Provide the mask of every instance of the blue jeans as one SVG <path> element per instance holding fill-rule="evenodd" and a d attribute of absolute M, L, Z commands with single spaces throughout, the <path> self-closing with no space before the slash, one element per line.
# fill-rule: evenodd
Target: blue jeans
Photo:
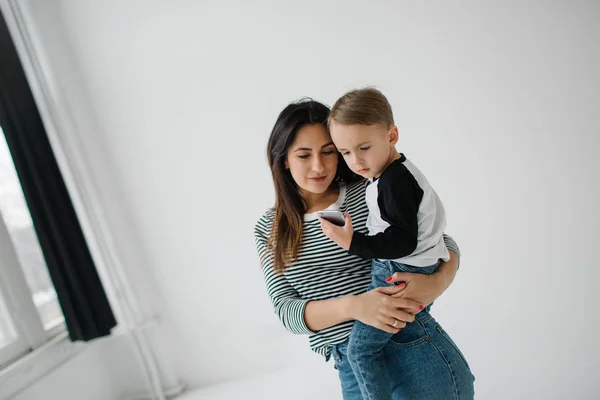
<path fill-rule="evenodd" d="M 390 382 L 390 375 L 384 353 L 384 349 L 394 335 L 360 322 L 356 321 L 353 326 L 348 345 L 348 358 L 355 375 L 363 398 L 370 400 L 385 400 L 392 399 L 392 386 Z M 373 260 L 370 289 L 388 285 L 384 280 L 395 272 L 412 272 L 428 274 L 434 273 L 440 262 L 427 267 L 413 267 L 387 260 Z M 419 370 L 426 370 L 427 366 L 423 366 L 413 363 L 410 367 Z M 408 335 L 409 324 L 399 333 L 400 337 Z M 429 315 L 429 307 L 419 314 Z M 395 370 L 395 374 L 407 372 Z M 418 329 L 422 336 L 428 336 Z M 438 363 L 444 360 L 439 358 Z"/>
<path fill-rule="evenodd" d="M 388 385 L 392 400 L 465 400 L 474 398 L 474 378 L 464 357 L 450 337 L 427 310 L 416 315 L 415 321 L 409 324 L 400 332 L 394 335 L 384 348 L 383 355 L 389 374 L 384 383 Z M 347 353 L 348 341 L 332 347 L 332 356 L 339 375 L 344 400 L 362 400 L 366 398 L 362 396 L 358 382 L 348 359 Z"/>

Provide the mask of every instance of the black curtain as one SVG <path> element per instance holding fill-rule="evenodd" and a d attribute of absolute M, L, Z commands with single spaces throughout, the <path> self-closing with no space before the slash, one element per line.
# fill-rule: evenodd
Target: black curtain
<path fill-rule="evenodd" d="M 116 322 L 100 280 L 53 153 L 23 69 L 3 16 L 0 11 L 0 123 L 5 135 L 44 256 L 64 315 L 71 340 L 89 340 L 102 336 L 109 335 Z"/>

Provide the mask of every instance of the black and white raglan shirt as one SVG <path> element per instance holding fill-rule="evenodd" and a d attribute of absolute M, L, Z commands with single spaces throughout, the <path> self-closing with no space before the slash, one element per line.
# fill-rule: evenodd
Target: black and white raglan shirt
<path fill-rule="evenodd" d="M 295 334 L 308 334 L 311 349 L 329 359 L 331 346 L 342 343 L 348 339 L 354 321 L 349 321 L 318 331 L 311 331 L 307 326 L 304 319 L 304 311 L 307 303 L 312 300 L 323 300 L 364 293 L 370 284 L 371 260 L 354 255 L 341 248 L 324 234 L 315 213 L 304 214 L 302 241 L 296 261 L 282 274 L 276 273 L 273 267 L 273 260 L 267 245 L 274 218 L 274 209 L 269 209 L 256 223 L 254 233 L 257 251 L 262 265 L 262 271 L 268 296 L 271 300 L 274 312 L 287 330 Z M 367 234 L 366 222 L 369 211 L 365 201 L 366 179 L 357 182 L 340 185 L 340 191 L 337 201 L 326 209 L 346 211 L 351 215 L 355 231 Z M 460 256 L 459 250 L 452 237 L 444 236 L 447 247 Z"/>
<path fill-rule="evenodd" d="M 350 253 L 366 258 L 377 259 L 385 259 L 412 266 L 421 267 L 433 265 L 441 259 L 445 261 L 449 260 L 449 254 L 442 235 L 446 226 L 446 218 L 443 204 L 421 171 L 401 153 L 400 158 L 391 163 L 378 179 L 371 179 L 366 189 L 366 200 L 369 210 L 367 221 L 368 234 L 355 230 L 349 249 Z"/>

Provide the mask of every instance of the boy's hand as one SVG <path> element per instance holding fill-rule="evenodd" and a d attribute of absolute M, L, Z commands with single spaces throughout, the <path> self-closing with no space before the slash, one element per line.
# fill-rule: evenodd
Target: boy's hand
<path fill-rule="evenodd" d="M 349 214 L 346 212 L 344 213 L 345 221 L 345 226 L 338 226 L 324 219 L 319 216 L 318 218 L 321 224 L 321 227 L 325 235 L 345 250 L 349 250 L 353 235 L 354 231 L 353 230 L 351 218 Z"/>

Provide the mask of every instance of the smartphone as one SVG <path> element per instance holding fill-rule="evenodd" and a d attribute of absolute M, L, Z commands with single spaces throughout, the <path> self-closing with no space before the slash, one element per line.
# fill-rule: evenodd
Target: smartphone
<path fill-rule="evenodd" d="M 345 219 L 343 214 L 341 211 L 333 210 L 320 210 L 322 211 L 317 211 L 317 215 L 321 217 L 338 226 L 344 226 L 345 224 Z"/>

